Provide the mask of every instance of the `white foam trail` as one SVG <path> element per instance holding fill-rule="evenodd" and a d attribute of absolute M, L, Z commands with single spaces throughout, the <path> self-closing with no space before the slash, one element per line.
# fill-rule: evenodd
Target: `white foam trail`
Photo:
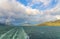
<path fill-rule="evenodd" d="M 17 37 L 18 29 L 15 34 L 12 39 L 15 39 L 16 35 Z"/>
<path fill-rule="evenodd" d="M 5 36 L 10 32 L 14 30 L 16 28 L 12 29 L 5 33 L 1 35 L 0 39 L 1 39 Z"/>

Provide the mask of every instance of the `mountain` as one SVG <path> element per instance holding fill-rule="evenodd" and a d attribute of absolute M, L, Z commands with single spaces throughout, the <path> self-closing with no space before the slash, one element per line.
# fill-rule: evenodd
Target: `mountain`
<path fill-rule="evenodd" d="M 13 26 L 15 25 L 11 24 L 0 23 L 0 26 Z"/>
<path fill-rule="evenodd" d="M 60 26 L 60 20 L 57 20 L 53 21 L 45 22 L 41 24 L 37 24 L 37 26 Z"/>
<path fill-rule="evenodd" d="M 28 24 L 23 24 L 20 26 L 32 26 L 34 25 Z"/>
<path fill-rule="evenodd" d="M 0 26 L 5 26 L 7 24 L 1 23 L 0 22 Z"/>

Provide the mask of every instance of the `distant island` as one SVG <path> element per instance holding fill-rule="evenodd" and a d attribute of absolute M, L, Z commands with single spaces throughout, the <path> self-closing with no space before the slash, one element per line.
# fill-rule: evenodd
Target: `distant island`
<path fill-rule="evenodd" d="M 28 24 L 23 24 L 18 26 L 60 26 L 60 20 L 56 20 L 54 21 L 50 21 L 39 24 L 34 25 Z M 7 25 L 3 23 L 0 23 L 0 26 L 16 26 L 11 24 L 9 25 Z"/>
<path fill-rule="evenodd" d="M 60 26 L 60 20 L 54 20 L 56 21 L 52 21 L 41 23 L 42 24 L 37 24 L 37 26 Z"/>

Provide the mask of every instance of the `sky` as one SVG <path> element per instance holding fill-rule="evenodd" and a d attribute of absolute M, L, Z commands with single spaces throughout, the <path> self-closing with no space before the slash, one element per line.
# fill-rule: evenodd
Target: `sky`
<path fill-rule="evenodd" d="M 0 23 L 11 24 L 18 25 L 29 24 L 33 24 L 31 25 L 35 24 L 39 24 L 47 21 L 52 21 L 60 19 L 60 0 L 0 0 Z"/>

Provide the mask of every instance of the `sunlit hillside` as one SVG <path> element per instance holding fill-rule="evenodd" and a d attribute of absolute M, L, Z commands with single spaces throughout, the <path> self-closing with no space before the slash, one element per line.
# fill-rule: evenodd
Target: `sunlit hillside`
<path fill-rule="evenodd" d="M 41 24 L 38 24 L 38 26 L 60 26 L 60 20 L 56 20 L 56 21 L 45 22 Z"/>

